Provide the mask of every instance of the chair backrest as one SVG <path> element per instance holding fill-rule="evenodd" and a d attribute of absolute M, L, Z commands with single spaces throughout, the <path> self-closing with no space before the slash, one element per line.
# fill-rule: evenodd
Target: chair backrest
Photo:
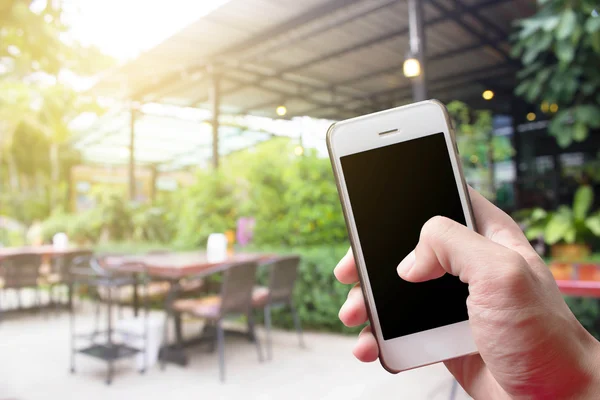
<path fill-rule="evenodd" d="M 67 253 L 66 253 L 55 258 L 54 272 L 59 273 L 62 279 L 62 280 L 66 280 L 70 273 L 71 268 L 76 267 L 85 267 L 89 266 L 89 263 L 93 256 L 93 252 L 89 250 L 79 250 Z"/>
<path fill-rule="evenodd" d="M 38 285 L 38 279 L 40 276 L 40 267 L 42 263 L 42 259 L 41 255 L 33 253 L 25 253 L 11 256 L 4 259 L 0 268 L 0 274 L 3 278 L 3 287 L 17 289 L 27 287 L 34 287 Z"/>
<path fill-rule="evenodd" d="M 235 265 L 225 271 L 221 291 L 221 313 L 248 313 L 252 306 L 252 293 L 256 282 L 257 262 L 248 262 Z"/>
<path fill-rule="evenodd" d="M 300 260 L 300 256 L 289 256 L 276 259 L 270 266 L 269 285 L 270 302 L 282 302 L 289 301 L 292 297 L 294 287 L 298 272 Z"/>

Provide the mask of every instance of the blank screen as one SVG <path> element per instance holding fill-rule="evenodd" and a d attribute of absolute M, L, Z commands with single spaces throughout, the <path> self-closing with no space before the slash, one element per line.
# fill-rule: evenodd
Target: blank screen
<path fill-rule="evenodd" d="M 468 286 L 455 277 L 447 274 L 438 279 L 421 283 L 410 283 L 403 280 L 397 275 L 396 269 L 401 260 L 416 247 L 423 224 L 430 218 L 437 215 L 444 216 L 466 225 L 465 219 L 443 132 L 376 149 L 341 157 L 341 163 L 350 201 L 384 339 L 387 340 L 459 322 L 468 319 L 466 304 Z"/>

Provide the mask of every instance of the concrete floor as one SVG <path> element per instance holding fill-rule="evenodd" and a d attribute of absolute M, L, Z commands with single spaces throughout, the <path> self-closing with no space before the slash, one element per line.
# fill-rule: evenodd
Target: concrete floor
<path fill-rule="evenodd" d="M 453 380 L 443 366 L 439 364 L 395 375 L 386 373 L 378 363 L 363 364 L 355 360 L 351 353 L 355 338 L 331 334 L 305 333 L 306 349 L 300 349 L 294 332 L 274 331 L 274 358 L 271 362 L 258 363 L 254 345 L 239 337 L 226 337 L 227 382 L 223 385 L 218 380 L 217 353 L 207 353 L 200 348 L 189 349 L 190 363 L 186 368 L 169 365 L 165 372 L 155 365 L 144 376 L 137 373 L 134 360 L 121 360 L 117 365 L 115 378 L 111 387 L 104 384 L 106 365 L 83 355 L 77 356 L 77 374 L 69 374 L 69 318 L 65 311 L 58 314 L 33 314 L 10 316 L 0 322 L 0 400 L 73 399 L 106 400 L 130 399 L 167 400 L 204 398 L 209 399 L 255 399 L 259 400 L 284 399 L 449 399 Z M 91 326 L 91 309 L 81 305 L 77 325 L 83 329 Z M 198 332 L 198 324 L 185 322 L 186 331 Z M 460 388 L 456 399 L 469 399 Z M 264 331 L 258 331 L 262 338 Z"/>

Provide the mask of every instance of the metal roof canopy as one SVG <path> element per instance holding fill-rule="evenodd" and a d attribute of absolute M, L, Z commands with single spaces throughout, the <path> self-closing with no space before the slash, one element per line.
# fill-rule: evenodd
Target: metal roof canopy
<path fill-rule="evenodd" d="M 135 117 L 132 121 L 130 112 L 117 108 L 103 116 L 90 127 L 73 139 L 74 146 L 82 152 L 87 162 L 102 165 L 125 165 L 129 162 L 130 152 L 130 133 L 132 122 L 135 133 L 134 160 L 137 165 L 153 166 L 160 171 L 176 170 L 199 165 L 211 158 L 212 141 L 211 136 L 212 128 L 207 113 L 183 116 L 174 116 L 155 114 L 135 109 Z M 240 117 L 222 116 L 219 125 L 219 135 L 221 139 L 220 154 L 226 155 L 255 146 L 274 137 L 287 137 L 296 139 L 282 123 L 289 123 L 289 121 L 273 121 L 281 123 L 268 127 L 263 123 Z"/>
<path fill-rule="evenodd" d="M 411 81 L 402 75 L 402 65 L 408 49 L 408 12 L 406 0 L 231 0 L 131 62 L 106 74 L 94 89 L 96 93 L 144 102 L 158 102 L 175 105 L 210 108 L 209 91 L 215 73 L 219 76 L 220 111 L 229 114 L 251 114 L 277 118 L 275 108 L 282 103 L 288 110 L 287 118 L 306 115 L 317 118 L 340 119 L 411 102 Z M 487 108 L 499 112 L 508 112 L 518 63 L 510 58 L 508 38 L 513 20 L 531 15 L 535 10 L 535 2 L 518 0 L 423 0 L 424 10 L 428 96 L 445 101 L 461 99 L 474 107 Z M 480 97 L 483 89 L 492 89 L 497 96 L 487 103 Z"/>

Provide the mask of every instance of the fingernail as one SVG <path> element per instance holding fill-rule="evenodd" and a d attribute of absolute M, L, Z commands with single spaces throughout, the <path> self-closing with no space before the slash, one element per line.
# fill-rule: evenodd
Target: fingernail
<path fill-rule="evenodd" d="M 399 275 L 404 276 L 408 273 L 413 266 L 415 262 L 415 251 L 413 250 L 401 261 L 397 268 L 397 271 Z"/>

